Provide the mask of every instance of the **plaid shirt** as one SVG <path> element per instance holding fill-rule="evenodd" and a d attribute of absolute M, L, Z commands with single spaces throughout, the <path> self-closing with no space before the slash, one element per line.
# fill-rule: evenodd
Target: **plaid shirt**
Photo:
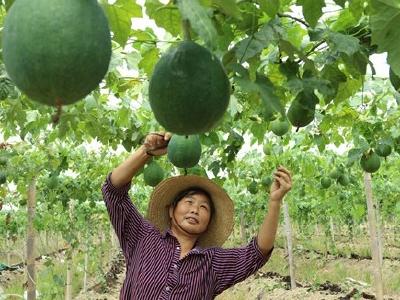
<path fill-rule="evenodd" d="M 103 195 L 111 221 L 119 240 L 126 262 L 126 277 L 119 298 L 124 300 L 137 299 L 170 299 L 179 300 L 212 299 L 226 289 L 252 275 L 268 261 L 273 249 L 264 257 L 258 246 L 256 238 L 253 238 L 249 244 L 243 247 L 230 249 L 224 249 L 219 247 L 207 248 L 194 247 L 184 258 L 180 259 L 180 244 L 170 230 L 162 233 L 140 215 L 128 195 L 130 184 L 117 189 L 112 185 L 109 174 L 102 188 Z"/>

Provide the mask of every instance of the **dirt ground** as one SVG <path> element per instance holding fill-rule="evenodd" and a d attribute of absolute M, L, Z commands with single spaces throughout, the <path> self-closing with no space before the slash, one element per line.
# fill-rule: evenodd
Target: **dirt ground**
<path fill-rule="evenodd" d="M 219 300 L 247 300 L 251 299 L 260 300 L 265 300 L 274 299 L 278 300 L 299 299 L 322 300 L 339 299 L 343 300 L 352 299 L 376 299 L 371 287 L 349 280 L 345 284 L 339 285 L 327 282 L 319 286 L 313 286 L 303 283 L 297 283 L 299 286 L 291 291 L 290 286 L 289 276 L 283 276 L 277 273 L 265 271 L 268 266 L 264 266 L 261 270 L 246 280 L 225 291 L 215 299 Z M 119 274 L 109 274 L 110 281 L 108 286 L 105 291 L 98 288 L 91 290 L 85 294 L 81 293 L 74 300 L 84 300 L 88 299 L 95 300 L 119 300 L 119 292 L 124 279 L 125 268 L 123 266 L 118 269 Z M 385 300 L 400 300 L 400 295 L 393 295 L 391 296 L 385 296 Z"/>
<path fill-rule="evenodd" d="M 260 300 L 279 299 L 283 300 L 292 299 L 312 299 L 319 300 L 342 299 L 376 299 L 372 287 L 356 281 L 349 279 L 344 280 L 344 283 L 338 284 L 327 282 L 320 285 L 313 285 L 303 282 L 297 282 L 298 286 L 296 289 L 290 290 L 290 277 L 270 271 L 267 263 L 263 268 L 254 275 L 242 282 L 227 290 L 215 298 L 218 300 L 244 300 L 253 299 Z M 109 265 L 105 280 L 106 285 L 101 285 L 93 281 L 89 281 L 88 286 L 90 287 L 87 293 L 81 292 L 74 300 L 118 300 L 120 291 L 125 275 L 124 261 L 121 253 Z M 0 273 L 0 296 L 5 286 L 10 282 L 15 280 L 23 282 L 26 277 L 22 268 L 15 271 L 4 271 Z M 340 259 L 342 264 L 353 264 L 358 267 L 365 268 L 371 263 L 365 260 L 353 260 Z M 386 295 L 384 299 L 389 300 L 400 300 L 400 295 Z M 37 259 L 37 269 L 44 268 L 43 261 Z M 63 259 L 63 253 L 53 253 L 56 259 Z M 6 300 L 21 299 L 9 297 L 5 298 L 0 297 L 1 300 Z M 396 261 L 396 265 L 400 271 L 400 265 Z"/>

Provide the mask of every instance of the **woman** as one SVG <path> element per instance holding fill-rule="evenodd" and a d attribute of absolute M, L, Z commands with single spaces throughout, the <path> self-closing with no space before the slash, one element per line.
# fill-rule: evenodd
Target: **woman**
<path fill-rule="evenodd" d="M 267 262 L 272 252 L 278 224 L 281 203 L 284 196 L 291 188 L 291 174 L 284 168 L 280 166 L 274 174 L 274 180 L 270 191 L 268 211 L 256 237 L 247 245 L 239 248 L 225 249 L 220 247 L 232 232 L 234 216 L 233 202 L 222 188 L 207 178 L 191 175 L 168 178 L 155 187 L 150 200 L 147 220 L 142 217 L 132 203 L 128 195 L 132 179 L 151 157 L 163 155 L 167 152 L 167 147 L 171 134 L 166 134 L 149 134 L 146 138 L 144 144 L 125 161 L 109 174 L 102 189 L 105 202 L 113 225 L 120 242 L 126 261 L 126 277 L 120 295 L 120 299 L 212 299 L 226 289 L 252 275 Z"/>

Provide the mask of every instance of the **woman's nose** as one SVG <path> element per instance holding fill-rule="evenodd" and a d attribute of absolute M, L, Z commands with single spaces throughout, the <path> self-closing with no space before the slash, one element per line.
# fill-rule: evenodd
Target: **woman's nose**
<path fill-rule="evenodd" d="M 198 214 L 199 210 L 199 207 L 194 205 L 194 206 L 191 207 L 191 212 L 193 213 Z"/>

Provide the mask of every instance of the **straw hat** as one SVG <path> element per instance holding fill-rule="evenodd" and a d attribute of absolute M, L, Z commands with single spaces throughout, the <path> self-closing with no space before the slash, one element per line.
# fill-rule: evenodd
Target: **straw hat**
<path fill-rule="evenodd" d="M 232 231 L 234 222 L 234 206 L 232 201 L 226 192 L 219 186 L 208 178 L 192 175 L 183 175 L 169 178 L 164 180 L 156 186 L 151 195 L 148 210 L 148 220 L 162 232 L 170 227 L 169 207 L 177 195 L 181 192 L 187 189 L 196 187 L 205 190 L 210 194 L 215 210 L 207 229 L 198 239 L 198 245 L 204 248 L 206 247 L 221 246 L 229 236 Z"/>

